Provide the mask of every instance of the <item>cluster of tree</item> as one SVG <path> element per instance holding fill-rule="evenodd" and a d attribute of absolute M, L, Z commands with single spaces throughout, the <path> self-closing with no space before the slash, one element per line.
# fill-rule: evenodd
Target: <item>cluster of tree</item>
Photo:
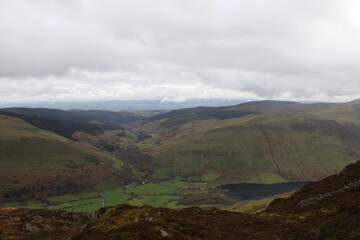
<path fill-rule="evenodd" d="M 75 194 L 85 189 L 86 186 L 80 185 L 70 180 L 65 179 L 65 180 L 55 182 L 51 183 L 37 184 L 26 186 L 16 189 L 14 188 L 2 194 L 5 202 L 14 200 L 19 201 L 25 201 L 33 199 L 40 200 L 44 197 L 42 196 L 58 195 L 70 193 Z"/>
<path fill-rule="evenodd" d="M 140 150 L 137 146 L 133 145 L 129 145 L 127 146 L 123 146 L 120 150 L 116 152 L 116 156 L 120 158 L 126 163 L 130 164 L 135 167 L 135 169 L 144 173 L 147 175 L 149 175 L 152 173 L 153 165 L 152 157 L 151 156 L 140 151 Z"/>

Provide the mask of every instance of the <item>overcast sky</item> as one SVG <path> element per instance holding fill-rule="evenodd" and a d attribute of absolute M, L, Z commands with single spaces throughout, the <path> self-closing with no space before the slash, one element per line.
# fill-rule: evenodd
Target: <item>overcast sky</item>
<path fill-rule="evenodd" d="M 0 101 L 85 100 L 128 99 L 161 99 L 179 101 L 192 98 L 239 98 L 314 101 L 347 101 L 360 97 L 360 1 L 354 0 L 165 0 L 0 0 Z"/>

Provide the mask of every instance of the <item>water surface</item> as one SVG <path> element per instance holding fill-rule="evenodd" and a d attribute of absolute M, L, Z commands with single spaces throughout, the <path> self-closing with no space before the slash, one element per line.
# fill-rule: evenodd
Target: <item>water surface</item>
<path fill-rule="evenodd" d="M 262 184 L 248 183 L 230 184 L 222 185 L 218 188 L 225 189 L 230 190 L 224 193 L 228 198 L 239 201 L 258 200 L 275 195 L 293 191 L 300 188 L 305 185 L 312 182 L 306 181 L 301 182 L 293 182 L 273 184 Z"/>

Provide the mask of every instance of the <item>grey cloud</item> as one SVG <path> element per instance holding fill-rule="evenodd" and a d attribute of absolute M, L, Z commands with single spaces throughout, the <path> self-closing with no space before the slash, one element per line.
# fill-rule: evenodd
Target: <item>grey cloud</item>
<path fill-rule="evenodd" d="M 164 98 L 183 99 L 196 97 L 207 98 L 222 96 L 230 97 L 273 98 L 300 100 L 342 100 L 360 96 L 360 69 L 357 65 L 360 60 L 360 16 L 360 3 L 354 0 L 341 1 L 331 0 L 297 0 L 293 1 L 279 0 L 230 1 L 210 0 L 145 0 L 113 0 L 95 1 L 66 0 L 62 1 L 48 0 L 31 1 L 19 0 L 2 0 L 0 5 L 0 75 L 2 86 L 0 98 L 4 101 L 16 98 L 27 100 L 92 99 L 135 98 Z"/>

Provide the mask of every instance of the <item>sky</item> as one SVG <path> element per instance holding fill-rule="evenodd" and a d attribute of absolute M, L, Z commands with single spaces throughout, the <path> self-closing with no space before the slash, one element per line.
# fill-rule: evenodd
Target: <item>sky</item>
<path fill-rule="evenodd" d="M 187 99 L 209 99 L 213 98 L 236 99 L 269 99 L 303 101 L 319 101 L 342 102 L 360 98 L 360 1 L 354 0 L 172 0 L 0 0 L 0 102 L 99 100 L 123 100 L 158 99 L 181 102 Z"/>

